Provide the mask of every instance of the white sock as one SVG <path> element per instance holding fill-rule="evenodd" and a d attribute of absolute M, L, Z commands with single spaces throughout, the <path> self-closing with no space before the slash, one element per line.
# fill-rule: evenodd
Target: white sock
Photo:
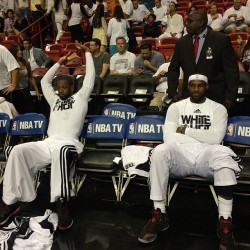
<path fill-rule="evenodd" d="M 161 211 L 161 213 L 166 213 L 166 209 L 165 205 L 166 207 L 165 202 L 166 204 L 165 200 L 160 200 L 162 201 L 153 201 L 154 203 L 154 209 L 156 210 L 158 207 Z"/>
<path fill-rule="evenodd" d="M 218 205 L 219 219 L 222 215 L 224 219 L 229 219 L 227 218 L 232 217 L 232 211 L 233 199 L 228 200 L 223 198 L 219 196 L 218 197 Z"/>

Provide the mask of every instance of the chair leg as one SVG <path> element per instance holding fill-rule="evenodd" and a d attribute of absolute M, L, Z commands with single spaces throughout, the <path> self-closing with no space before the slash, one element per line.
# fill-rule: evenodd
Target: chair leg
<path fill-rule="evenodd" d="M 121 173 L 120 171 L 117 176 L 112 176 L 112 180 L 116 196 L 117 203 L 118 202 L 122 201 L 121 200 L 120 194 L 121 182 L 122 178 Z M 117 179 L 119 180 L 116 180 Z"/>
<path fill-rule="evenodd" d="M 122 174 L 122 177 L 120 191 L 120 202 L 122 197 L 123 196 L 129 184 L 131 179 L 128 175 L 126 171 L 125 173 L 124 171 L 120 174 Z M 124 180 L 124 179 L 126 179 L 125 183 Z"/>
<path fill-rule="evenodd" d="M 3 181 L 4 174 L 6 163 L 0 163 L 0 185 Z"/>
<path fill-rule="evenodd" d="M 87 174 L 85 174 L 82 176 L 81 176 L 77 174 L 76 174 L 72 180 L 72 189 L 74 192 L 76 196 L 77 196 L 77 195 L 85 180 L 87 176 Z"/>
<path fill-rule="evenodd" d="M 171 182 L 169 182 L 167 194 L 167 206 L 169 206 L 171 199 L 172 199 L 175 192 L 179 184 L 179 182 L 175 182 L 175 183 L 172 189 L 171 190 L 170 183 Z"/>

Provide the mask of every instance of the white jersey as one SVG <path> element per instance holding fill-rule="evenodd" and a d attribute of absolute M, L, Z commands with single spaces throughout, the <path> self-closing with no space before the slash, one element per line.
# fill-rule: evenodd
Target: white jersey
<path fill-rule="evenodd" d="M 11 71 L 17 68 L 19 68 L 19 65 L 14 57 L 9 51 L 8 49 L 1 45 L 0 46 L 0 76 L 1 74 L 0 81 L 0 90 L 1 90 L 7 87 L 11 84 Z"/>
<path fill-rule="evenodd" d="M 125 53 L 121 55 L 118 53 L 117 53 L 111 57 L 110 62 L 110 70 L 114 70 L 118 72 L 119 74 L 123 74 L 126 73 L 132 69 L 134 69 L 134 64 L 136 57 L 134 53 L 126 51 Z"/>
<path fill-rule="evenodd" d="M 86 75 L 81 89 L 76 93 L 67 99 L 65 100 L 61 100 L 54 90 L 51 84 L 54 76 L 60 65 L 57 63 L 51 68 L 43 78 L 41 82 L 43 93 L 50 106 L 51 111 L 49 125 L 48 130 L 48 134 L 50 138 L 62 138 L 79 141 L 78 140 L 83 127 L 84 121 L 87 111 L 88 104 L 88 100 L 94 86 L 95 72 L 93 60 L 91 55 L 88 51 L 86 54 L 87 63 L 86 64 Z"/>
<path fill-rule="evenodd" d="M 163 131 L 164 135 L 164 142 L 174 142 L 182 144 L 189 143 L 197 143 L 201 142 L 211 144 L 220 144 L 222 141 L 225 135 L 227 127 L 227 118 L 228 116 L 226 108 L 222 105 L 207 98 L 205 102 L 200 104 L 192 103 L 189 98 L 188 98 L 171 105 L 170 106 L 167 113 Z M 185 135 L 176 133 L 177 128 L 181 126 L 187 126 L 185 131 Z"/>

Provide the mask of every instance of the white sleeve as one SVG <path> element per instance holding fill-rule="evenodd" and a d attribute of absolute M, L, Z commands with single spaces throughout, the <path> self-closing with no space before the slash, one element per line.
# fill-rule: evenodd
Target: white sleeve
<path fill-rule="evenodd" d="M 89 98 L 92 92 L 94 86 L 95 78 L 95 69 L 93 60 L 92 56 L 90 52 L 86 52 L 85 54 L 86 60 L 86 74 L 84 78 L 82 87 L 81 88 L 77 93 L 77 95 L 81 95 L 84 98 Z"/>
<path fill-rule="evenodd" d="M 113 55 L 110 60 L 110 70 L 115 70 L 115 59 Z"/>
<path fill-rule="evenodd" d="M 110 37 L 111 37 L 112 28 L 113 18 L 109 21 L 107 29 L 107 36 Z"/>
<path fill-rule="evenodd" d="M 45 98 L 49 104 L 50 105 L 52 105 L 57 96 L 52 85 L 52 82 L 55 75 L 57 71 L 60 67 L 61 65 L 57 63 L 55 63 L 47 72 L 44 76 L 41 81 L 41 85 L 43 93 L 43 94 Z"/>
<path fill-rule="evenodd" d="M 13 71 L 15 69 L 20 67 L 13 55 L 10 53 L 8 49 L 1 45 L 0 55 L 2 58 L 2 60 L 6 66 L 8 71 L 9 72 Z"/>
<path fill-rule="evenodd" d="M 208 14 L 207 17 L 208 17 L 208 21 L 207 25 L 209 25 L 209 27 L 212 22 L 212 19 L 210 14 Z"/>
<path fill-rule="evenodd" d="M 213 120 L 209 129 L 207 130 L 200 129 L 186 128 L 185 133 L 187 135 L 201 142 L 212 144 L 220 144 L 222 141 L 226 133 L 227 125 L 227 120 L 228 116 L 227 111 L 225 107 L 221 105 L 218 105 L 213 111 Z"/>

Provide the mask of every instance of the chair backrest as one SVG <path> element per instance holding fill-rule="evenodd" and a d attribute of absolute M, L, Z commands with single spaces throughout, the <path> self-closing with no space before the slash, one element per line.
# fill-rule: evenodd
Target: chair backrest
<path fill-rule="evenodd" d="M 35 69 L 32 71 L 32 73 L 33 77 L 38 76 L 44 76 L 48 70 L 48 68 L 44 68 L 40 67 Z"/>
<path fill-rule="evenodd" d="M 84 131 L 83 130 L 82 136 L 86 139 L 91 139 L 104 140 L 102 139 L 109 140 L 122 140 L 124 139 L 125 131 L 125 127 L 126 125 L 125 120 L 112 116 L 99 115 L 97 116 L 91 117 L 88 121 Z"/>
<path fill-rule="evenodd" d="M 102 80 L 99 76 L 96 76 L 95 79 L 95 81 L 93 89 L 91 95 L 91 97 L 99 96 L 100 94 L 103 81 Z M 83 74 L 82 76 L 81 76 L 76 79 L 75 92 L 77 92 L 81 89 L 83 82 L 83 81 L 85 77 Z"/>
<path fill-rule="evenodd" d="M 106 98 L 108 102 L 116 102 L 120 100 L 121 99 L 126 99 L 127 95 L 128 87 L 128 79 L 126 76 L 118 75 L 110 75 L 104 78 L 101 94 L 102 96 Z"/>
<path fill-rule="evenodd" d="M 109 103 L 104 107 L 102 111 L 102 115 L 105 115 L 118 117 L 127 121 L 131 120 L 130 119 L 135 117 L 136 115 L 137 110 L 136 107 L 133 106 L 128 104 L 120 103 Z"/>
<path fill-rule="evenodd" d="M 85 75 L 86 67 L 82 65 L 83 66 L 79 66 L 74 69 L 73 74 L 74 77 Z"/>
<path fill-rule="evenodd" d="M 74 59 L 70 61 L 65 64 L 67 68 L 68 67 L 73 68 L 81 66 L 83 63 L 82 62 L 82 58 L 81 57 L 78 57 L 74 58 Z"/>
<path fill-rule="evenodd" d="M 10 135 L 13 136 L 24 136 L 39 135 L 46 136 L 47 130 L 47 122 L 46 118 L 43 114 L 31 113 L 25 113 L 27 114 L 22 114 L 15 117 L 12 121 L 12 123 L 10 131 Z"/>
<path fill-rule="evenodd" d="M 69 76 L 70 72 L 70 71 L 68 67 L 65 67 L 61 66 L 57 71 L 55 75 L 58 76 L 58 75 L 62 75 L 63 73 L 63 75 L 68 74 Z"/>
<path fill-rule="evenodd" d="M 5 113 L 0 113 L 0 134 L 8 134 L 10 129 L 10 124 L 11 124 L 9 115 Z"/>
<path fill-rule="evenodd" d="M 127 140 L 146 141 L 158 141 L 158 143 L 162 142 L 163 138 L 163 128 L 162 130 L 165 121 L 165 117 L 161 116 L 153 115 L 152 116 L 148 115 L 149 116 L 137 116 L 133 119 L 130 120 L 126 128 L 126 130 L 125 137 L 127 142 Z"/>
<path fill-rule="evenodd" d="M 59 43 L 57 44 L 51 44 L 50 46 L 50 50 L 56 50 L 60 52 L 61 53 L 63 49 L 63 45 Z"/>
<path fill-rule="evenodd" d="M 250 145 L 250 117 L 248 116 L 235 116 L 228 119 L 228 124 L 226 136 L 224 138 L 224 142 L 235 143 L 235 144 Z"/>
<path fill-rule="evenodd" d="M 242 97 L 249 96 L 250 98 L 250 74 L 247 72 L 240 72 L 240 79 L 238 88 L 238 92 L 237 97 Z"/>
<path fill-rule="evenodd" d="M 164 37 L 166 38 L 162 38 L 160 41 L 161 46 L 162 45 L 166 45 L 170 44 L 175 45 L 178 39 L 175 37 Z"/>
<path fill-rule="evenodd" d="M 146 103 L 150 101 L 153 95 L 154 91 L 154 86 L 152 82 L 152 76 L 150 75 L 137 75 L 133 77 L 132 77 L 129 85 L 128 96 L 133 103 L 138 102 L 142 102 Z"/>

